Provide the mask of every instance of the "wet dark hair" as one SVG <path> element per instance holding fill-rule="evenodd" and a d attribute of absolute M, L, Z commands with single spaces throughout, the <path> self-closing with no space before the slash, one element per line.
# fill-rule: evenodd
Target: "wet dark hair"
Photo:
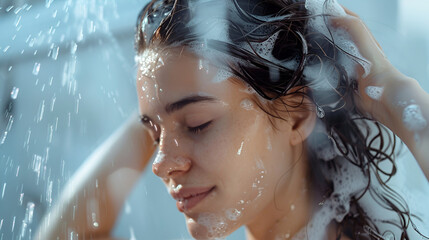
<path fill-rule="evenodd" d="M 383 234 L 377 226 L 377 220 L 371 219 L 364 210 L 359 200 L 368 193 L 381 207 L 396 213 L 397 219 L 385 222 L 401 232 L 401 239 L 409 239 L 407 229 L 412 224 L 410 211 L 404 199 L 386 184 L 396 172 L 394 158 L 397 148 L 396 138 L 384 126 L 361 113 L 356 107 L 354 95 L 358 85 L 354 76 L 350 76 L 339 60 L 344 55 L 357 62 L 358 59 L 340 48 L 332 39 L 308 27 L 308 20 L 320 16 L 326 21 L 330 15 L 311 16 L 306 9 L 304 0 L 231 0 L 225 16 L 229 41 L 222 41 L 214 39 L 202 39 L 201 34 L 196 31 L 198 22 L 192 21 L 196 15 L 189 6 L 193 4 L 207 5 L 214 4 L 217 0 L 194 1 L 190 0 L 154 0 L 145 6 L 138 17 L 135 41 L 136 50 L 138 54 L 153 45 L 168 47 L 184 46 L 190 48 L 196 44 L 205 44 L 210 49 L 231 57 L 226 64 L 234 75 L 252 87 L 261 98 L 268 100 L 269 104 L 262 104 L 260 100 L 257 105 L 273 119 L 283 119 L 283 113 L 302 105 L 293 105 L 283 100 L 284 96 L 297 95 L 311 99 L 319 112 L 320 121 L 324 123 L 326 135 L 314 133 L 313 139 L 330 138 L 342 156 L 327 161 L 319 159 L 315 149 L 309 148 L 310 176 L 314 183 L 322 182 L 326 184 L 312 186 L 327 198 L 333 193 L 333 184 L 322 171 L 323 168 L 333 175 L 340 170 L 341 162 L 345 160 L 358 167 L 366 179 L 366 188 L 352 196 L 350 202 L 350 211 L 337 226 L 337 239 L 344 235 L 354 239 L 384 239 Z M 332 65 L 338 80 L 327 89 L 311 90 L 315 83 L 304 73 L 304 68 L 328 63 Z M 272 59 L 264 58 L 254 46 L 270 39 L 274 40 L 270 52 Z M 390 164 L 390 171 L 386 171 L 385 163 Z M 375 188 L 371 181 L 375 181 L 380 186 Z M 288 62 L 296 63 L 292 68 Z"/>

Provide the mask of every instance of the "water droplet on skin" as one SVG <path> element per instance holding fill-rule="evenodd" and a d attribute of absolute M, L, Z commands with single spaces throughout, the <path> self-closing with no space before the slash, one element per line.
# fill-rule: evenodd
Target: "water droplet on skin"
<path fill-rule="evenodd" d="M 69 239 L 67 240 L 78 240 L 79 238 L 79 237 L 78 233 L 76 233 L 73 231 L 71 231 L 69 237 Z"/>
<path fill-rule="evenodd" d="M 242 141 L 240 147 L 237 152 L 237 155 L 241 155 L 243 146 L 244 145 L 244 141 Z"/>
<path fill-rule="evenodd" d="M 272 150 L 272 146 L 270 137 L 267 137 L 267 150 Z"/>
<path fill-rule="evenodd" d="M 226 217 L 230 220 L 235 221 L 241 216 L 241 211 L 238 210 L 233 208 L 229 208 L 231 209 L 227 209 L 225 212 Z"/>
<path fill-rule="evenodd" d="M 15 100 L 16 99 L 17 99 L 19 91 L 19 88 L 15 87 L 14 86 L 11 92 L 11 98 Z"/>
<path fill-rule="evenodd" d="M 179 184 L 176 186 L 175 187 L 173 184 L 172 189 L 176 194 L 178 191 L 181 191 L 179 190 L 183 188 L 183 185 Z"/>
<path fill-rule="evenodd" d="M 158 153 L 155 158 L 153 164 L 155 170 L 156 170 L 158 169 L 158 165 L 163 161 L 164 161 L 165 156 L 166 155 L 161 152 L 158 152 Z"/>
<path fill-rule="evenodd" d="M 240 104 L 241 107 L 246 110 L 252 110 L 253 108 L 253 104 L 251 100 L 246 98 L 247 99 L 242 100 Z"/>
<path fill-rule="evenodd" d="M 204 70 L 208 75 L 209 69 L 209 64 L 207 60 L 203 59 L 199 59 L 199 70 Z"/>
<path fill-rule="evenodd" d="M 191 218 L 190 217 L 187 221 L 188 225 L 189 224 L 195 223 L 195 220 Z"/>
<path fill-rule="evenodd" d="M 203 60 L 201 59 L 199 59 L 199 70 L 202 70 L 203 68 Z"/>

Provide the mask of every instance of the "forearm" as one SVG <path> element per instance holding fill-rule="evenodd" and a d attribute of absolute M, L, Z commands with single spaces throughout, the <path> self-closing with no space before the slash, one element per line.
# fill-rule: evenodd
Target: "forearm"
<path fill-rule="evenodd" d="M 427 178 L 429 178 L 429 129 L 428 125 L 429 117 L 429 95 L 419 85 L 417 81 L 406 76 L 398 71 L 387 59 L 380 46 L 365 25 L 354 12 L 344 9 L 349 16 L 331 19 L 332 27 L 345 29 L 358 47 L 359 51 L 366 60 L 371 63 L 371 69 L 366 77 L 362 68 L 358 67 L 357 70 L 362 77 L 358 81 L 358 93 L 355 103 L 362 113 L 369 115 L 389 128 L 402 139 L 416 158 L 424 172 Z"/>
<path fill-rule="evenodd" d="M 96 150 L 80 168 L 68 183 L 59 201 L 47 215 L 42 223 L 36 236 L 37 239 L 63 239 L 68 237 L 73 234 L 81 236 L 103 237 L 108 236 L 114 225 L 117 216 L 126 197 L 141 174 L 154 151 L 152 141 L 147 133 L 138 122 L 136 117 L 127 123 Z"/>

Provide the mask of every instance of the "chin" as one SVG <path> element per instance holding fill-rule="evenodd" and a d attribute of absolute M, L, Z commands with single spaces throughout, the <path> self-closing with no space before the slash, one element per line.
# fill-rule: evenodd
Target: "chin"
<path fill-rule="evenodd" d="M 202 213 L 198 215 L 198 219 L 195 219 L 186 217 L 186 222 L 188 230 L 192 237 L 196 239 L 211 239 L 224 238 L 234 231 L 236 228 L 233 227 L 231 223 L 222 217 L 216 216 L 216 214 L 210 213 Z"/>
<path fill-rule="evenodd" d="M 210 239 L 209 233 L 207 228 L 204 226 L 197 223 L 194 219 L 190 218 L 186 221 L 188 231 L 193 238 L 196 239 Z"/>

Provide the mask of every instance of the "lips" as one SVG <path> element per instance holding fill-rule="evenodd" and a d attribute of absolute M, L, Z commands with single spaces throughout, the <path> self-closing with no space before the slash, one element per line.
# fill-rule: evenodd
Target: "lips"
<path fill-rule="evenodd" d="M 179 211 L 183 212 L 189 210 L 195 206 L 200 202 L 213 191 L 215 187 L 213 186 L 214 187 L 210 187 L 188 188 L 179 188 L 181 189 L 175 191 L 173 190 L 169 192 L 176 201 L 176 205 Z"/>

